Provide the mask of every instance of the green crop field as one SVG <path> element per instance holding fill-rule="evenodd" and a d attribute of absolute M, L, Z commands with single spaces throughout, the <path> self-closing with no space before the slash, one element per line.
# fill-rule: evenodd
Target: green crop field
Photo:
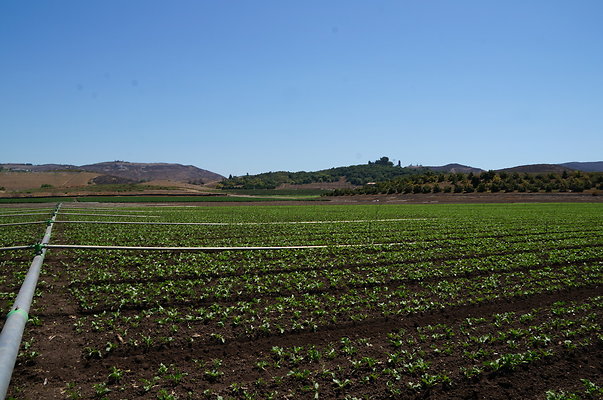
<path fill-rule="evenodd" d="M 323 205 L 318 202 L 309 206 L 198 207 L 85 205 L 63 204 L 53 228 L 50 245 L 205 247 L 296 246 L 300 248 L 260 250 L 126 250 L 49 248 L 9 392 L 15 398 L 200 399 L 295 399 L 486 398 L 591 399 L 603 397 L 603 326 L 603 204 Z M 8 312 L 32 257 L 31 250 L 0 252 L 0 305 Z M 27 245 L 41 239 L 45 225 L 0 225 L 0 246 Z M 15 215 L 15 208 L 1 207 L 0 224 L 45 221 L 49 215 Z"/>

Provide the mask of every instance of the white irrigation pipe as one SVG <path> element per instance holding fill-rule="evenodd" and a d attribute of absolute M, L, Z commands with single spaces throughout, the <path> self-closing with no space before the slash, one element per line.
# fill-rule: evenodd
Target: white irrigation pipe
<path fill-rule="evenodd" d="M 0 215 L 0 217 L 6 217 L 18 216 L 22 216 L 41 215 L 45 215 L 49 213 L 47 212 L 40 212 L 38 213 L 28 213 L 12 214 L 8 214 Z"/>
<path fill-rule="evenodd" d="M 128 210 L 134 208 L 138 210 L 130 210 L 136 212 L 145 212 L 144 210 L 140 210 L 140 208 L 146 208 L 144 207 L 131 207 L 119 205 L 111 206 L 99 207 L 95 207 L 87 206 L 87 203 L 71 203 L 67 204 L 63 204 L 62 210 L 72 210 L 76 209 L 89 210 L 99 210 L 103 211 L 120 210 Z"/>
<path fill-rule="evenodd" d="M 0 250 L 1 251 L 21 250 L 24 249 L 31 249 L 34 247 L 30 245 L 26 245 L 28 246 L 19 246 L 5 247 L 1 247 Z"/>
<path fill-rule="evenodd" d="M 45 256 L 46 250 L 43 245 L 47 245 L 50 239 L 53 223 L 60 208 L 61 204 L 58 204 L 54 212 L 41 243 L 39 254 L 34 257 L 30 267 L 11 310 L 8 314 L 0 336 L 0 399 L 4 399 L 6 395 L 18 353 L 24 329 L 29 316 L 29 312 L 43 261 Z"/>
<path fill-rule="evenodd" d="M 63 210 L 67 210 L 88 211 L 110 211 L 129 212 L 138 213 L 145 212 L 149 212 L 146 210 L 131 210 L 119 208 L 95 208 L 73 207 L 62 207 Z"/>
<path fill-rule="evenodd" d="M 426 218 L 405 218 L 401 219 L 385 219 L 363 220 L 330 220 L 308 221 L 284 221 L 262 222 L 212 222 L 190 223 L 187 224 L 211 225 L 222 226 L 233 225 L 237 226 L 246 225 L 267 225 L 310 224 L 326 224 L 349 223 L 386 222 L 406 221 L 413 220 L 426 220 Z"/>
<path fill-rule="evenodd" d="M 161 216 L 153 215 L 123 215 L 109 214 L 87 213 L 72 213 L 64 212 L 66 213 L 62 213 L 62 215 L 76 215 L 91 216 L 112 217 L 123 217 L 142 218 L 158 218 Z"/>
<path fill-rule="evenodd" d="M 229 251 L 258 250 L 269 250 L 292 249 L 315 248 L 320 248 L 333 247 L 325 245 L 307 246 L 261 246 L 239 247 L 155 247 L 121 246 L 86 245 L 47 245 L 46 248 L 65 249 L 92 249 L 115 250 L 140 250 L 163 251 L 199 251 L 206 252 Z M 340 245 L 343 246 L 352 246 L 350 245 Z"/>
<path fill-rule="evenodd" d="M 15 210 L 10 210 L 10 212 L 5 212 L 5 210 L 4 209 L 2 213 L 0 213 L 0 215 L 8 215 L 6 216 L 12 215 L 16 213 L 33 212 L 42 212 L 49 213 L 53 211 L 54 210 L 44 209 L 13 209 Z"/>
<path fill-rule="evenodd" d="M 0 227 L 7 226 L 26 225 L 38 224 L 47 223 L 47 221 L 34 221 L 32 222 L 24 222 L 10 223 L 6 223 L 0 224 Z"/>
<path fill-rule="evenodd" d="M 88 224 L 121 224 L 144 225 L 208 225 L 208 223 L 183 222 L 151 222 L 129 221 L 96 221 L 74 220 L 73 221 L 67 220 L 63 220 L 54 222 L 58 223 L 65 223 Z"/>
<path fill-rule="evenodd" d="M 55 207 L 48 207 L 48 206 L 44 204 L 40 204 L 36 206 L 35 204 L 32 204 L 28 207 L 21 207 L 17 205 L 9 205 L 9 203 L 4 203 L 6 204 L 0 204 L 0 210 L 12 210 L 10 211 L 17 210 L 47 210 L 50 212 L 54 211 Z M 14 204 L 18 204 L 20 203 L 16 203 Z"/>
<path fill-rule="evenodd" d="M 319 221 L 290 221 L 268 222 L 235 222 L 231 223 L 225 222 L 149 222 L 127 221 L 86 221 L 80 220 L 66 221 L 68 220 L 54 221 L 57 223 L 67 223 L 102 224 L 122 224 L 145 225 L 184 225 L 217 226 L 227 226 L 232 225 L 236 226 L 255 225 L 271 225 L 302 224 L 326 224 L 349 223 L 383 222 L 418 220 L 427 220 L 427 218 L 408 218 L 404 219 L 390 219 L 368 220 L 341 220 Z"/>
<path fill-rule="evenodd" d="M 232 251 L 267 250 L 305 249 L 330 248 L 360 247 L 375 246 L 393 246 L 407 244 L 409 243 L 369 243 L 365 244 L 343 244 L 321 245 L 302 245 L 280 246 L 245 246 L 223 247 L 159 247 L 137 246 L 123 246 L 101 245 L 69 245 L 65 244 L 53 245 L 45 245 L 44 248 L 65 249 L 91 249 L 114 250 L 137 250 L 160 251 L 192 251 L 209 252 Z"/>

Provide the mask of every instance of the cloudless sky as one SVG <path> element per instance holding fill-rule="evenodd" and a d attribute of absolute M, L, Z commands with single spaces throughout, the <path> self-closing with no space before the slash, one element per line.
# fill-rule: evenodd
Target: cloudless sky
<path fill-rule="evenodd" d="M 603 160 L 603 0 L 445 0 L 376 0 L 240 1 L 62 0 L 32 1 L 3 0 L 0 5 L 0 162 L 62 163 L 81 164 L 117 160 L 190 164 L 225 175 L 284 170 L 313 170 L 368 162 L 385 155 L 406 164 L 439 165 L 456 162 L 491 170 L 523 164 Z"/>

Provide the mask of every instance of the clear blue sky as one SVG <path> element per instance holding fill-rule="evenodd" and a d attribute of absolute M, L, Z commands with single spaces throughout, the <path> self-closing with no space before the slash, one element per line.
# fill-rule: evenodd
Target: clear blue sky
<path fill-rule="evenodd" d="M 79 164 L 116 160 L 191 164 L 226 175 L 282 170 L 312 170 L 368 162 L 384 155 L 407 164 L 437 165 L 458 162 L 489 169 L 532 163 L 603 160 L 603 0 L 408 1 L 398 0 L 240 1 L 59 0 L 37 1 L 4 0 L 0 4 L 0 162 L 62 163 Z"/>

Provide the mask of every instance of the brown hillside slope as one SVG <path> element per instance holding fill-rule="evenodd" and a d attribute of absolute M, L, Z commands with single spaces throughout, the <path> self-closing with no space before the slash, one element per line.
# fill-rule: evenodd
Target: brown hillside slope
<path fill-rule="evenodd" d="M 0 187 L 4 187 L 8 191 L 34 189 L 40 188 L 43 184 L 51 185 L 58 188 L 67 188 L 87 185 L 92 179 L 96 178 L 100 174 L 89 172 L 0 172 Z"/>
<path fill-rule="evenodd" d="M 135 163 L 119 161 L 113 162 L 105 162 L 94 164 L 84 165 L 80 167 L 81 169 L 98 173 L 126 178 L 138 181 L 167 180 L 183 182 L 204 183 L 223 179 L 224 177 L 218 174 L 189 165 L 185 165 L 168 163 Z"/>
<path fill-rule="evenodd" d="M 530 173 L 561 173 L 564 171 L 572 171 L 572 169 L 560 165 L 554 164 L 533 164 L 529 165 L 524 165 L 498 170 L 500 172 L 507 172 Z"/>

